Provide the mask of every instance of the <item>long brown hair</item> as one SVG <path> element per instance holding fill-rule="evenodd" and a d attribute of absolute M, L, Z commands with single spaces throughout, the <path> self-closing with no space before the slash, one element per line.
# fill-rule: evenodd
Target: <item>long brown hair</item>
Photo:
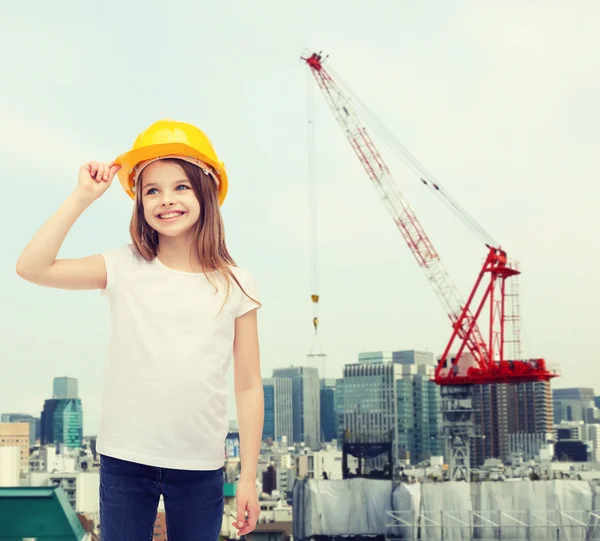
<path fill-rule="evenodd" d="M 212 284 L 218 289 L 216 285 L 211 279 L 210 273 L 216 273 L 221 276 L 227 285 L 227 291 L 226 300 L 229 295 L 232 279 L 247 297 L 259 303 L 247 294 L 231 270 L 229 266 L 237 266 L 226 246 L 224 226 L 218 199 L 218 188 L 213 179 L 197 166 L 186 161 L 173 158 L 164 158 L 164 162 L 174 163 L 182 168 L 193 189 L 195 195 L 200 204 L 200 215 L 195 227 L 195 239 L 194 248 L 202 270 Z M 152 261 L 157 256 L 159 241 L 157 232 L 149 226 L 145 219 L 142 198 L 142 172 L 137 181 L 135 204 L 129 228 L 132 241 L 137 252 L 148 261 Z"/>

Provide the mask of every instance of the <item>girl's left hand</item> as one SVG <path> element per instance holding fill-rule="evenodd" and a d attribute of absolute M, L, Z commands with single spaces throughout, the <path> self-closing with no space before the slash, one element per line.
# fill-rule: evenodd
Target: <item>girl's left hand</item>
<path fill-rule="evenodd" d="M 238 531 L 238 536 L 246 535 L 254 530 L 259 517 L 260 509 L 257 492 L 254 480 L 240 480 L 237 486 L 236 494 L 237 508 L 237 522 L 231 523 Z M 245 513 L 249 514 L 246 519 Z"/>

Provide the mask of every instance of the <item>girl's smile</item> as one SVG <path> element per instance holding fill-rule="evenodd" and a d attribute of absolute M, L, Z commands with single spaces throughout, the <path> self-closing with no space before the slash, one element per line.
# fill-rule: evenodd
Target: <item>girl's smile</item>
<path fill-rule="evenodd" d="M 166 213 L 162 213 L 158 215 L 158 218 L 162 220 L 163 221 L 173 221 L 177 219 L 181 216 L 185 214 L 185 212 L 183 211 L 173 211 Z"/>

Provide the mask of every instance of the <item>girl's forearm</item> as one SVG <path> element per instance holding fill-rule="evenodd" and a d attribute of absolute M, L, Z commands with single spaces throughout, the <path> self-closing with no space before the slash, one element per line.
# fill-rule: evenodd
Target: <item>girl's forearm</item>
<path fill-rule="evenodd" d="M 256 477 L 261 444 L 264 419 L 264 395 L 262 381 L 259 385 L 236 391 L 236 405 L 240 438 L 241 478 L 254 480 Z"/>

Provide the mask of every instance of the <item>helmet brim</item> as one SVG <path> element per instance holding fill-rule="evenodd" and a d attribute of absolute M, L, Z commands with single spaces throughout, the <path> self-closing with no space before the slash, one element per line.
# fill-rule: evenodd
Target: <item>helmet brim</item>
<path fill-rule="evenodd" d="M 189 156 L 203 161 L 210 165 L 214 170 L 219 180 L 218 194 L 219 204 L 222 205 L 227 194 L 228 188 L 228 180 L 227 175 L 222 163 L 217 163 L 211 158 L 183 143 L 166 143 L 150 145 L 131 150 L 119 156 L 115 159 L 115 163 L 121 167 L 117 174 L 120 182 L 123 188 L 130 198 L 135 199 L 135 194 L 133 187 L 134 170 L 137 165 L 144 161 L 159 157 L 174 155 Z"/>

